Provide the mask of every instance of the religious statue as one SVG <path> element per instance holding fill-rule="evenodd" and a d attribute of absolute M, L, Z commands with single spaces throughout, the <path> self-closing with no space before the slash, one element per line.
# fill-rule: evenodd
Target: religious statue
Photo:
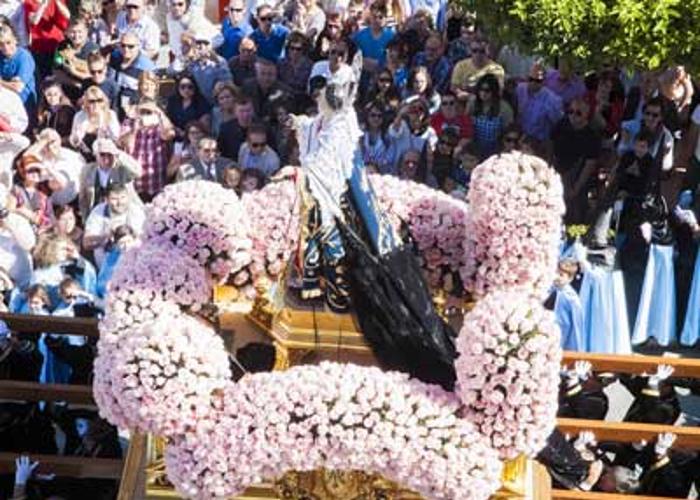
<path fill-rule="evenodd" d="M 351 307 L 364 312 L 358 317 L 363 333 L 385 368 L 406 371 L 423 380 L 451 387 L 454 381 L 454 333 L 435 311 L 431 297 L 410 242 L 405 242 L 378 207 L 358 146 L 361 132 L 353 105 L 358 86 L 362 63 L 359 53 L 351 65 L 343 64 L 330 74 L 317 96 L 318 114 L 313 117 L 292 117 L 300 148 L 300 159 L 305 197 L 303 253 L 301 298 L 308 299 L 324 296 L 330 309 L 337 312 L 346 312 Z"/>

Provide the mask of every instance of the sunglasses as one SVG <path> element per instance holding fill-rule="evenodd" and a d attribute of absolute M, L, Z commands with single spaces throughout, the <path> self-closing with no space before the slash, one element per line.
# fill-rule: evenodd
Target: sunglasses
<path fill-rule="evenodd" d="M 293 51 L 302 51 L 304 47 L 295 45 L 290 45 L 288 48 L 288 50 Z"/>
<path fill-rule="evenodd" d="M 126 5 L 125 8 L 129 10 L 136 10 L 140 9 L 140 6 L 134 5 Z"/>
<path fill-rule="evenodd" d="M 174 7 L 184 7 L 186 4 L 183 2 L 179 2 L 177 3 L 172 3 L 171 5 Z"/>
<path fill-rule="evenodd" d="M 505 143 L 516 143 L 519 141 L 519 137 L 510 136 L 506 136 L 503 141 Z"/>
<path fill-rule="evenodd" d="M 266 143 L 264 142 L 260 143 L 251 143 L 250 146 L 253 149 L 258 149 L 262 148 L 266 146 Z"/>
<path fill-rule="evenodd" d="M 135 44 L 123 44 L 122 42 L 121 47 L 124 49 L 133 49 L 137 47 L 137 45 Z"/>
<path fill-rule="evenodd" d="M 379 118 L 379 119 L 383 118 L 383 115 L 380 113 L 371 113 L 367 116 L 369 116 L 369 118 Z"/>
<path fill-rule="evenodd" d="M 101 68 L 99 69 L 89 69 L 90 74 L 94 74 L 93 75 L 97 74 L 101 74 L 106 72 L 106 68 Z"/>
<path fill-rule="evenodd" d="M 186 83 L 182 83 L 184 84 L 180 84 L 179 87 L 182 90 L 194 90 L 194 85 L 192 84 Z"/>
<path fill-rule="evenodd" d="M 240 13 L 244 11 L 244 9 L 242 8 L 229 8 L 229 12 Z"/>
<path fill-rule="evenodd" d="M 644 112 L 644 116 L 646 117 L 657 118 L 661 117 L 661 115 L 660 113 L 648 112 Z"/>
<path fill-rule="evenodd" d="M 270 22 L 273 20 L 273 16 L 263 16 L 265 17 L 260 17 L 259 20 L 261 22 Z"/>
<path fill-rule="evenodd" d="M 204 153 L 216 153 L 219 151 L 215 148 L 203 148 L 199 150 Z"/>
<path fill-rule="evenodd" d="M 90 104 L 97 104 L 102 103 L 105 101 L 102 99 L 89 99 L 87 102 Z"/>
<path fill-rule="evenodd" d="M 196 39 L 195 44 L 199 46 L 209 45 L 211 43 L 207 40 L 197 40 Z"/>
<path fill-rule="evenodd" d="M 487 51 L 483 48 L 471 48 L 470 51 L 472 53 L 481 54 L 485 54 L 486 52 Z"/>
<path fill-rule="evenodd" d="M 39 174 L 41 173 L 40 169 L 32 168 L 33 169 L 29 169 L 25 172 L 28 174 Z"/>
<path fill-rule="evenodd" d="M 345 51 L 337 50 L 330 50 L 329 53 L 329 55 L 333 56 L 344 57 L 345 55 Z"/>

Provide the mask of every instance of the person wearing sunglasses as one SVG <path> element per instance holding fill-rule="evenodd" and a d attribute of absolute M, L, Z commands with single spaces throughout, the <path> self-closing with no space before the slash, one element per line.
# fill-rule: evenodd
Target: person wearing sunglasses
<path fill-rule="evenodd" d="M 640 132 L 645 131 L 651 135 L 653 139 L 650 144 L 650 152 L 652 156 L 661 166 L 662 171 L 667 172 L 672 169 L 674 158 L 674 139 L 672 134 L 663 123 L 663 101 L 659 96 L 650 99 L 645 103 L 641 119 L 635 119 L 622 122 L 621 129 L 621 139 L 617 149 L 619 156 L 634 149 L 634 139 Z"/>
<path fill-rule="evenodd" d="M 118 98 L 120 117 L 125 116 L 131 107 L 133 101 L 137 98 L 139 78 L 144 71 L 155 71 L 155 63 L 143 53 L 137 33 L 131 32 L 126 32 L 121 38 L 118 52 L 112 55 L 110 62 L 113 76 L 119 88 L 119 94 Z"/>
<path fill-rule="evenodd" d="M 564 189 L 566 208 L 565 220 L 570 224 L 583 224 L 587 222 L 588 204 L 588 194 L 590 190 L 596 188 L 595 182 L 597 178 L 598 161 L 601 154 L 602 135 L 600 130 L 592 126 L 589 119 L 589 106 L 583 98 L 574 98 L 570 104 L 567 114 L 554 128 L 551 135 L 553 155 L 553 166 L 561 176 Z"/>
<path fill-rule="evenodd" d="M 199 90 L 198 86 L 192 75 L 185 72 L 178 76 L 176 80 L 176 92 L 168 98 L 166 112 L 176 129 L 178 139 L 184 140 L 186 124 L 192 121 L 197 121 L 207 128 L 211 120 L 211 107 Z"/>
<path fill-rule="evenodd" d="M 321 32 L 326 24 L 326 16 L 323 9 L 319 6 L 317 0 L 297 0 L 289 3 L 287 8 L 284 13 L 285 18 L 291 20 L 290 25 L 293 30 L 298 31 L 305 35 L 312 44 Z"/>
<path fill-rule="evenodd" d="M 452 65 L 446 56 L 444 56 L 444 45 L 442 35 L 437 32 L 432 32 L 425 41 L 424 50 L 420 52 L 414 57 L 413 67 L 424 66 L 428 69 L 435 90 L 442 93 L 447 90 L 450 85 L 450 77 L 452 69 Z"/>
<path fill-rule="evenodd" d="M 198 141 L 196 152 L 196 157 L 179 167 L 176 177 L 178 181 L 187 180 L 205 180 L 218 183 L 223 185 L 227 170 L 234 166 L 234 162 L 227 158 L 221 157 L 218 151 L 216 139 L 205 136 Z"/>
<path fill-rule="evenodd" d="M 543 144 L 549 141 L 552 129 L 561 119 L 564 114 L 561 98 L 544 85 L 545 72 L 543 66 L 539 63 L 535 63 L 529 73 L 528 81 L 519 83 L 516 88 L 516 102 L 518 111 L 519 123 L 525 135 L 529 136 Z"/>
<path fill-rule="evenodd" d="M 166 24 L 171 58 L 178 60 L 180 65 L 184 63 L 183 58 L 182 35 L 189 31 L 199 31 L 208 32 L 213 47 L 216 48 L 223 43 L 223 38 L 216 27 L 203 16 L 197 8 L 191 6 L 191 0 L 170 0 L 168 12 L 166 16 Z"/>
<path fill-rule="evenodd" d="M 96 86 L 100 88 L 107 98 L 110 107 L 114 109 L 118 109 L 119 99 L 119 86 L 115 80 L 113 75 L 108 65 L 107 60 L 103 55 L 98 52 L 93 52 L 88 56 L 87 63 L 90 78 L 83 83 L 81 101 L 84 97 L 84 93 L 91 87 Z"/>
<path fill-rule="evenodd" d="M 369 25 L 354 34 L 352 40 L 357 46 L 362 53 L 363 59 L 363 69 L 368 72 L 373 73 L 384 65 L 386 58 L 386 48 L 390 41 L 394 38 L 396 34 L 394 29 L 386 26 L 386 19 L 388 15 L 388 8 L 384 0 L 375 0 L 370 9 Z"/>
<path fill-rule="evenodd" d="M 246 4 L 244 0 L 231 0 L 228 6 L 227 15 L 222 21 L 221 26 L 221 34 L 223 38 L 223 42 L 217 52 L 228 61 L 239 54 L 239 49 L 241 42 L 244 38 L 249 37 L 253 30 L 248 21 L 248 12 L 246 9 Z"/>
<path fill-rule="evenodd" d="M 309 45 L 307 37 L 302 33 L 298 31 L 294 31 L 289 35 L 286 48 L 285 57 L 278 64 L 278 72 L 279 80 L 287 85 L 297 94 L 301 95 L 306 94 L 307 84 L 313 65 L 307 54 Z"/>
<path fill-rule="evenodd" d="M 280 161 L 278 155 L 268 144 L 268 136 L 267 131 L 264 125 L 255 124 L 248 127 L 246 142 L 241 146 L 238 157 L 238 163 L 243 170 L 255 169 L 268 178 L 280 169 Z"/>
<path fill-rule="evenodd" d="M 470 50 L 471 57 L 458 62 L 453 69 L 451 81 L 451 89 L 460 100 L 466 99 L 473 93 L 479 79 L 486 74 L 493 74 L 497 78 L 500 88 L 503 88 L 505 75 L 505 71 L 501 65 L 489 58 L 488 53 L 488 43 L 484 40 L 476 40 L 471 43 Z"/>
<path fill-rule="evenodd" d="M 134 33 L 143 52 L 147 57 L 153 60 L 157 57 L 160 47 L 161 30 L 155 22 L 147 14 L 143 0 L 127 0 L 122 11 L 117 15 L 116 24 L 116 31 L 121 40 L 126 33 Z"/>
<path fill-rule="evenodd" d="M 272 9 L 269 5 L 264 4 L 257 7 L 257 14 L 258 28 L 254 30 L 250 36 L 257 46 L 259 56 L 278 63 L 283 54 L 287 38 L 290 33 L 290 29 L 283 25 L 275 21 L 275 15 Z"/>

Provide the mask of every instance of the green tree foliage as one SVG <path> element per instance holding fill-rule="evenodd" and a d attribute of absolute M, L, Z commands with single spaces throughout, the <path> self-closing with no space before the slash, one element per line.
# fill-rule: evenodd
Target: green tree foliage
<path fill-rule="evenodd" d="M 696 70 L 700 69 L 700 0 L 461 0 L 463 7 L 476 13 L 477 17 L 500 42 L 514 42 L 533 53 L 549 58 L 573 55 L 591 69 L 605 62 L 621 64 L 629 68 L 654 69 L 666 64 L 679 63 Z"/>

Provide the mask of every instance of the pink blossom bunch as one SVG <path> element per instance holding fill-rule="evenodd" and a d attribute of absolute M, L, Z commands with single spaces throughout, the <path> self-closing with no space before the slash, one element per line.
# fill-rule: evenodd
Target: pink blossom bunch
<path fill-rule="evenodd" d="M 197 180 L 192 180 L 169 185 L 153 201 L 148 207 L 146 233 L 148 239 L 172 245 L 188 254 L 208 270 L 217 281 L 222 281 L 230 276 L 236 276 L 237 280 L 247 279 L 248 267 L 251 262 L 250 252 L 252 245 L 249 235 L 248 218 L 244 208 L 234 192 L 223 188 L 219 183 Z"/>
<path fill-rule="evenodd" d="M 106 316 L 102 323 L 101 329 L 103 333 L 119 331 L 129 327 L 133 323 L 141 323 L 150 320 L 162 313 L 169 303 L 193 312 L 198 311 L 212 299 L 212 283 L 205 270 L 191 257 L 174 247 L 153 242 L 148 242 L 129 250 L 121 257 L 109 283 L 106 304 Z"/>
<path fill-rule="evenodd" d="M 166 464 L 169 477 L 182 495 L 192 498 L 228 498 L 240 493 L 249 485 L 280 476 L 288 470 L 309 471 L 320 467 L 348 470 L 365 470 L 379 473 L 429 498 L 485 500 L 500 487 L 501 464 L 495 452 L 469 422 L 456 416 L 460 405 L 456 397 L 438 387 L 422 383 L 397 372 L 382 372 L 379 368 L 326 362 L 319 365 L 298 366 L 284 372 L 260 373 L 246 376 L 216 399 L 214 418 L 196 421 L 190 431 L 174 439 L 166 450 Z"/>
<path fill-rule="evenodd" d="M 465 405 L 465 417 L 475 423 L 482 434 L 489 437 L 503 459 L 510 459 L 522 453 L 532 457 L 543 448 L 548 437 L 555 427 L 558 402 L 559 370 L 562 355 L 559 338 L 560 334 L 553 313 L 546 310 L 537 299 L 521 292 L 511 291 L 495 291 L 482 298 L 466 316 L 456 344 L 459 355 L 455 363 L 457 378 L 456 392 Z"/>
<path fill-rule="evenodd" d="M 390 175 L 370 175 L 370 181 L 377 197 L 379 205 L 385 210 L 394 226 L 398 228 L 402 222 L 406 224 L 419 252 L 424 273 L 431 288 L 452 291 L 451 280 L 447 277 L 454 276 L 465 265 L 466 259 L 464 242 L 466 237 L 466 225 L 468 217 L 468 205 L 446 194 L 415 182 L 402 180 Z"/>
<path fill-rule="evenodd" d="M 184 433 L 199 419 L 206 417 L 211 411 L 211 399 L 213 391 L 223 389 L 230 381 L 231 376 L 228 358 L 222 339 L 205 323 L 183 313 L 161 315 L 153 321 L 134 326 L 128 335 L 123 335 L 118 343 L 100 342 L 94 365 L 95 377 L 92 388 L 101 415 L 116 426 L 168 436 Z"/>
<path fill-rule="evenodd" d="M 299 242 L 300 228 L 300 200 L 295 181 L 291 179 L 278 180 L 268 184 L 260 190 L 243 194 L 242 203 L 245 208 L 251 228 L 252 250 L 252 263 L 250 267 L 254 281 L 265 278 L 275 281 L 285 269 Z"/>
<path fill-rule="evenodd" d="M 466 263 L 460 271 L 465 287 L 479 298 L 490 291 L 503 288 L 522 288 L 542 296 L 552 284 L 556 270 L 561 223 L 564 207 L 562 196 L 562 187 L 558 174 L 544 161 L 536 157 L 519 153 L 511 153 L 491 157 L 476 168 L 472 174 L 468 199 L 470 211 L 466 234 Z"/>

